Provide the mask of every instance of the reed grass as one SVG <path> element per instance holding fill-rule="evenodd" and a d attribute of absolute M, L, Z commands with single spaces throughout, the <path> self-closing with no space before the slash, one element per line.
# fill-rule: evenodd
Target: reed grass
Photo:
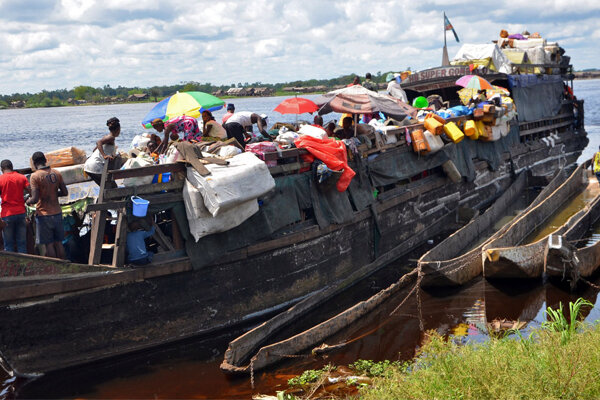
<path fill-rule="evenodd" d="M 362 390 L 360 397 L 367 400 L 417 399 L 600 399 L 600 324 L 583 326 L 577 319 L 582 307 L 592 305 L 581 299 L 569 305 L 570 319 L 565 318 L 561 304 L 558 310 L 547 309 L 550 320 L 526 338 L 517 333 L 517 338 L 493 338 L 486 343 L 474 345 L 459 345 L 432 332 L 415 361 L 393 369 L 386 377 L 375 379 L 373 385 Z"/>

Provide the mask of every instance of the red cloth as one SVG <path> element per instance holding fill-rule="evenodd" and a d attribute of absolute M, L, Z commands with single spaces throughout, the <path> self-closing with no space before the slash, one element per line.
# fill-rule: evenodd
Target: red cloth
<path fill-rule="evenodd" d="M 311 153 L 303 156 L 304 161 L 309 162 L 313 162 L 315 158 L 320 160 L 328 166 L 331 170 L 337 171 L 344 170 L 336 185 L 338 191 L 343 192 L 346 190 L 356 173 L 349 167 L 347 159 L 347 152 L 346 147 L 343 141 L 338 141 L 334 139 L 320 139 L 307 135 L 303 135 L 294 142 L 297 148 L 304 148 Z"/>
<path fill-rule="evenodd" d="M 15 171 L 0 174 L 0 183 L 1 209 L 0 217 L 4 217 L 21 214 L 25 213 L 25 207 L 23 195 L 23 191 L 29 184 L 27 178 L 23 175 Z"/>

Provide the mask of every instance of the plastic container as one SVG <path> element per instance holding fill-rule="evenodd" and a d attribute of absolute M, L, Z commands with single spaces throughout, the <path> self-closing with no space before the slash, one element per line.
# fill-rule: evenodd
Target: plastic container
<path fill-rule="evenodd" d="M 442 136 L 435 135 L 428 131 L 423 132 L 425 139 L 429 145 L 431 154 L 438 152 L 440 150 L 444 147 L 444 143 L 441 137 Z"/>
<path fill-rule="evenodd" d="M 482 139 L 485 134 L 485 126 L 483 122 L 481 121 L 475 121 L 475 125 L 477 130 L 478 138 Z"/>
<path fill-rule="evenodd" d="M 414 152 L 415 152 L 421 155 L 425 155 L 431 151 L 431 149 L 424 135 L 422 130 L 416 129 L 411 132 L 411 136 L 413 148 Z"/>
<path fill-rule="evenodd" d="M 144 217 L 146 216 L 149 204 L 149 201 L 148 201 L 137 196 L 132 196 L 131 199 L 133 205 L 132 210 L 133 215 L 137 217 Z"/>
<path fill-rule="evenodd" d="M 432 113 L 427 114 L 425 118 L 425 119 L 432 118 L 436 119 L 436 120 L 442 124 L 442 125 L 446 123 L 446 121 L 443 117 L 439 115 L 434 112 L 430 112 Z"/>
<path fill-rule="evenodd" d="M 452 160 L 448 160 L 442 164 L 442 167 L 446 175 L 455 183 L 459 183 L 462 179 L 462 177 L 456 166 L 453 162 Z"/>
<path fill-rule="evenodd" d="M 430 105 L 429 104 L 426 98 L 422 96 L 418 96 L 420 97 L 416 97 L 413 101 L 412 106 L 416 108 L 426 108 Z"/>
<path fill-rule="evenodd" d="M 475 121 L 471 120 L 467 120 L 464 124 L 464 134 L 471 139 L 476 140 L 479 136 L 475 123 Z"/>
<path fill-rule="evenodd" d="M 453 122 L 449 122 L 443 126 L 444 131 L 449 138 L 455 143 L 458 143 L 463 140 L 465 135 L 464 134 L 457 125 Z"/>
<path fill-rule="evenodd" d="M 444 125 L 435 118 L 431 117 L 427 117 L 424 121 L 424 126 L 426 130 L 427 130 L 433 134 L 437 135 L 441 135 L 443 132 L 443 127 Z"/>

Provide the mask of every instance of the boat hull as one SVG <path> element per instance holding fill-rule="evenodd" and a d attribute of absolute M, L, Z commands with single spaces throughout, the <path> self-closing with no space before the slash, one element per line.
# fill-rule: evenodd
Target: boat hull
<path fill-rule="evenodd" d="M 370 210 L 355 213 L 355 219 L 345 224 L 323 228 L 313 227 L 225 254 L 219 261 L 198 269 L 192 269 L 193 260 L 179 262 L 168 275 L 151 276 L 152 266 L 143 274 L 102 286 L 0 303 L 0 354 L 7 369 L 20 376 L 30 376 L 140 350 L 229 327 L 286 307 L 316 291 L 340 282 L 348 286 L 355 282 L 344 282 L 354 271 L 401 244 L 407 253 L 430 237 L 443 232 L 455 215 L 458 206 L 473 207 L 501 192 L 514 167 L 521 170 L 533 165 L 549 174 L 566 164 L 573 164 L 587 141 L 584 134 L 567 133 L 563 137 L 562 151 L 535 141 L 528 146 L 515 145 L 495 171 L 491 171 L 485 162 L 478 161 L 475 181 L 455 184 L 442 175 L 435 175 L 403 186 L 376 204 L 377 224 Z M 377 229 L 381 237 L 374 236 Z"/>

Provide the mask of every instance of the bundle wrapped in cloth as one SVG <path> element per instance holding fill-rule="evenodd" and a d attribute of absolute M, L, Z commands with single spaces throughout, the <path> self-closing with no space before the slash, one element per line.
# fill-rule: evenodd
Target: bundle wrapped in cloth
<path fill-rule="evenodd" d="M 275 186 L 275 182 L 265 163 L 252 153 L 242 153 L 229 159 L 228 165 L 206 164 L 206 168 L 211 173 L 202 177 L 196 169 L 188 167 L 187 178 L 194 187 L 200 189 L 206 209 L 215 217 L 225 211 L 232 209 L 249 200 L 254 200 L 272 190 Z"/>

